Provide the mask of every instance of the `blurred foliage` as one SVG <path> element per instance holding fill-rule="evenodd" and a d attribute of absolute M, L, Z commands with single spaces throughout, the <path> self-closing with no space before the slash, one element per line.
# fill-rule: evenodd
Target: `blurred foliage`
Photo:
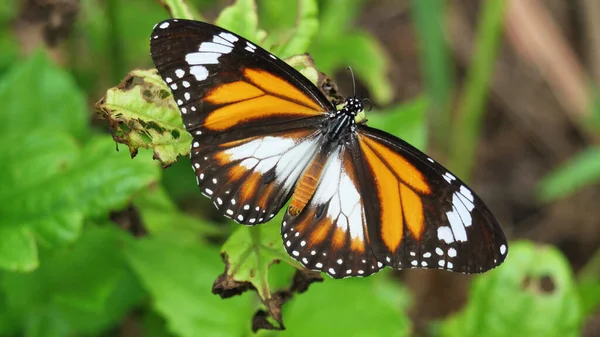
<path fill-rule="evenodd" d="M 519 242 L 511 245 L 511 259 L 507 259 L 503 266 L 474 281 L 469 295 L 470 299 L 469 303 L 460 313 L 444 322 L 441 327 L 441 336 L 565 336 L 578 336 L 583 316 L 581 304 L 572 272 L 568 263 L 559 251 L 552 247 L 537 247 L 532 243 Z"/>
<path fill-rule="evenodd" d="M 162 82 L 150 71 L 132 68 L 151 68 L 147 39 L 154 24 L 170 15 L 189 18 L 215 17 L 218 23 L 256 41 L 281 57 L 311 52 L 318 69 L 330 75 L 350 65 L 380 106 L 391 102 L 393 90 L 387 78 L 387 57 L 375 37 L 353 26 L 366 1 L 330 1 L 300 0 L 292 6 L 287 2 L 239 0 L 215 16 L 215 1 L 163 0 L 166 10 L 153 1 L 81 0 L 81 10 L 58 66 L 42 50 L 21 58 L 18 41 L 11 30 L 0 30 L 0 119 L 0 152 L 2 156 L 0 188 L 0 336 L 124 336 L 129 327 L 145 336 L 250 336 L 254 313 L 266 309 L 273 294 L 289 288 L 296 265 L 283 250 L 279 233 L 280 216 L 260 228 L 250 229 L 212 218 L 210 202 L 200 199 L 188 161 L 175 162 L 189 150 L 189 138 Z M 461 313 L 432 327 L 433 335 L 540 335 L 576 335 L 585 314 L 593 313 L 600 303 L 600 282 L 594 268 L 577 282 L 558 250 L 522 243 L 513 245 L 508 261 L 495 271 L 474 278 L 469 302 Z M 414 329 L 407 313 L 412 301 L 409 291 L 386 271 L 365 279 L 326 280 L 293 297 L 283 305 L 284 332 L 260 331 L 258 335 L 410 336 Z M 427 122 L 432 108 L 447 114 L 453 89 L 449 83 L 448 54 L 441 38 L 440 25 L 428 25 L 441 13 L 428 11 L 436 1 L 414 1 L 414 18 L 421 40 L 428 92 L 407 103 L 388 106 L 368 113 L 369 124 L 400 136 L 423 150 L 427 143 Z M 486 83 L 495 51 L 496 25 L 501 13 L 490 10 L 480 26 L 490 30 L 480 34 L 482 65 L 473 70 L 470 99 L 477 103 L 468 111 L 481 111 Z M 223 300 L 210 292 L 215 278 L 224 272 L 238 281 L 249 281 L 259 291 Z M 132 147 L 129 151 L 117 151 L 105 123 L 92 122 L 92 103 L 105 94 L 104 106 L 115 124 Z M 19 1 L 11 0 L 0 4 L 0 24 L 8 24 L 18 15 Z M 544 184 L 549 199 L 565 190 L 570 180 L 557 178 Z M 115 87 L 128 73 L 142 80 L 134 85 Z M 549 292 L 539 288 L 541 279 L 549 279 L 555 287 Z M 590 168 L 571 171 L 567 176 L 581 176 Z M 594 154 L 588 157 L 581 166 L 595 165 Z M 231 269 L 226 269 L 220 254 L 228 257 Z M 480 124 L 469 123 L 476 136 Z M 576 186 L 582 186 L 594 180 L 593 176 Z M 155 156 L 169 169 L 163 171 Z"/>

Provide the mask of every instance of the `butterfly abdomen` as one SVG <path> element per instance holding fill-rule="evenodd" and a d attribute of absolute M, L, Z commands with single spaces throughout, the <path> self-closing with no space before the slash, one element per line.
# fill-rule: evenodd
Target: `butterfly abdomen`
<path fill-rule="evenodd" d="M 303 174 L 297 184 L 293 195 L 291 203 L 288 209 L 289 214 L 293 216 L 300 214 L 314 193 L 318 185 L 323 169 L 325 163 L 326 157 L 321 154 L 312 161 Z"/>

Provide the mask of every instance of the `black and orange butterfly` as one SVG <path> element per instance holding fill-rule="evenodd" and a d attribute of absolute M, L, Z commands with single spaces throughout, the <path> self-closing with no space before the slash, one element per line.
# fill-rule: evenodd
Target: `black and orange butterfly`
<path fill-rule="evenodd" d="M 466 273 L 484 272 L 501 264 L 507 256 L 507 241 L 497 221 L 486 206 L 466 185 L 438 163 L 404 141 L 382 131 L 368 127 L 357 115 L 363 111 L 363 102 L 355 97 L 348 97 L 339 111 L 314 84 L 286 63 L 255 44 L 225 29 L 202 22 L 172 19 L 156 24 L 151 36 L 151 54 L 160 75 L 171 89 L 186 128 L 192 136 L 191 160 L 201 192 L 210 198 L 223 215 L 245 225 L 255 225 L 269 221 L 290 200 L 281 228 L 284 246 L 288 253 L 307 268 L 325 272 L 335 278 L 371 275 L 386 266 L 394 268 L 435 268 Z"/>

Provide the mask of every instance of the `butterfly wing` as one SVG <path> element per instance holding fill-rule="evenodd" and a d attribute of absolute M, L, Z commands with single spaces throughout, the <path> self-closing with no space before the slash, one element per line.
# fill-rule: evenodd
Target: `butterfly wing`
<path fill-rule="evenodd" d="M 486 206 L 468 187 L 439 164 L 415 148 L 400 139 L 381 131 L 360 125 L 359 131 L 351 140 L 334 151 L 326 164 L 317 187 L 306 208 L 297 217 L 287 211 L 281 228 L 287 252 L 308 268 L 325 272 L 334 278 L 369 275 L 387 266 L 397 269 L 410 268 L 434 268 L 466 273 L 484 272 L 502 263 L 507 253 L 507 244 L 501 228 Z"/>
<path fill-rule="evenodd" d="M 287 252 L 309 269 L 323 271 L 335 278 L 354 276 L 367 276 L 380 270 L 384 266 L 377 259 L 371 248 L 365 213 L 366 204 L 377 201 L 362 193 L 359 181 L 359 173 L 354 164 L 352 146 L 341 145 L 333 148 L 322 164 L 323 168 L 314 192 L 300 213 L 293 212 L 294 199 L 285 215 L 281 231 Z M 320 156 L 316 156 L 314 160 L 319 160 Z"/>
<path fill-rule="evenodd" d="M 311 155 L 311 146 L 316 146 L 320 140 L 314 134 L 318 126 L 327 118 L 326 113 L 335 109 L 314 85 L 294 69 L 268 52 L 236 34 L 206 23 L 172 18 L 156 25 L 151 36 L 151 54 L 157 70 L 170 89 L 181 113 L 185 127 L 193 137 L 191 159 L 201 189 L 225 215 L 245 224 L 255 224 L 265 221 L 282 207 L 293 188 L 296 174 L 304 168 Z"/>
<path fill-rule="evenodd" d="M 378 260 L 393 268 L 436 268 L 465 273 L 478 273 L 494 268 L 503 262 L 507 253 L 507 242 L 499 224 L 485 204 L 466 185 L 438 163 L 404 141 L 385 132 L 360 125 L 357 138 L 359 151 L 356 155 L 360 185 L 362 191 L 377 201 L 366 204 L 365 212 L 371 248 Z"/>

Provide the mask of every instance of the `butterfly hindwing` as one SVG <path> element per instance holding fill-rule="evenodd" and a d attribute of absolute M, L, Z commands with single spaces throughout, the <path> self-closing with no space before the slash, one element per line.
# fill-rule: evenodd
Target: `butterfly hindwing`
<path fill-rule="evenodd" d="M 289 198 L 297 180 L 316 152 L 322 139 L 318 133 L 307 130 L 302 131 L 274 133 L 267 136 L 256 136 L 234 141 L 211 145 L 193 142 L 191 158 L 198 182 L 203 194 L 211 198 L 216 207 L 226 216 L 240 223 L 252 225 L 268 221 L 277 213 Z"/>
<path fill-rule="evenodd" d="M 285 248 L 289 254 L 310 269 L 322 271 L 335 278 L 354 276 L 367 276 L 380 270 L 384 265 L 373 256 L 370 246 L 365 215 L 365 202 L 374 202 L 361 194 L 356 172 L 349 147 L 341 146 L 333 149 L 324 156 L 316 156 L 314 160 L 320 160 L 320 163 L 312 163 L 322 167 L 312 194 L 301 212 L 297 215 L 293 208 L 296 195 L 292 198 L 292 202 L 285 215 L 281 230 Z"/>
<path fill-rule="evenodd" d="M 482 272 L 493 268 L 504 261 L 507 251 L 507 243 L 498 223 L 484 203 L 461 181 L 443 167 L 409 144 L 389 134 L 362 125 L 358 132 L 358 152 L 359 180 L 365 195 L 371 195 L 376 202 L 368 202 L 365 210 L 371 249 L 379 261 L 396 269 L 407 268 L 434 268 L 466 273 Z"/>

